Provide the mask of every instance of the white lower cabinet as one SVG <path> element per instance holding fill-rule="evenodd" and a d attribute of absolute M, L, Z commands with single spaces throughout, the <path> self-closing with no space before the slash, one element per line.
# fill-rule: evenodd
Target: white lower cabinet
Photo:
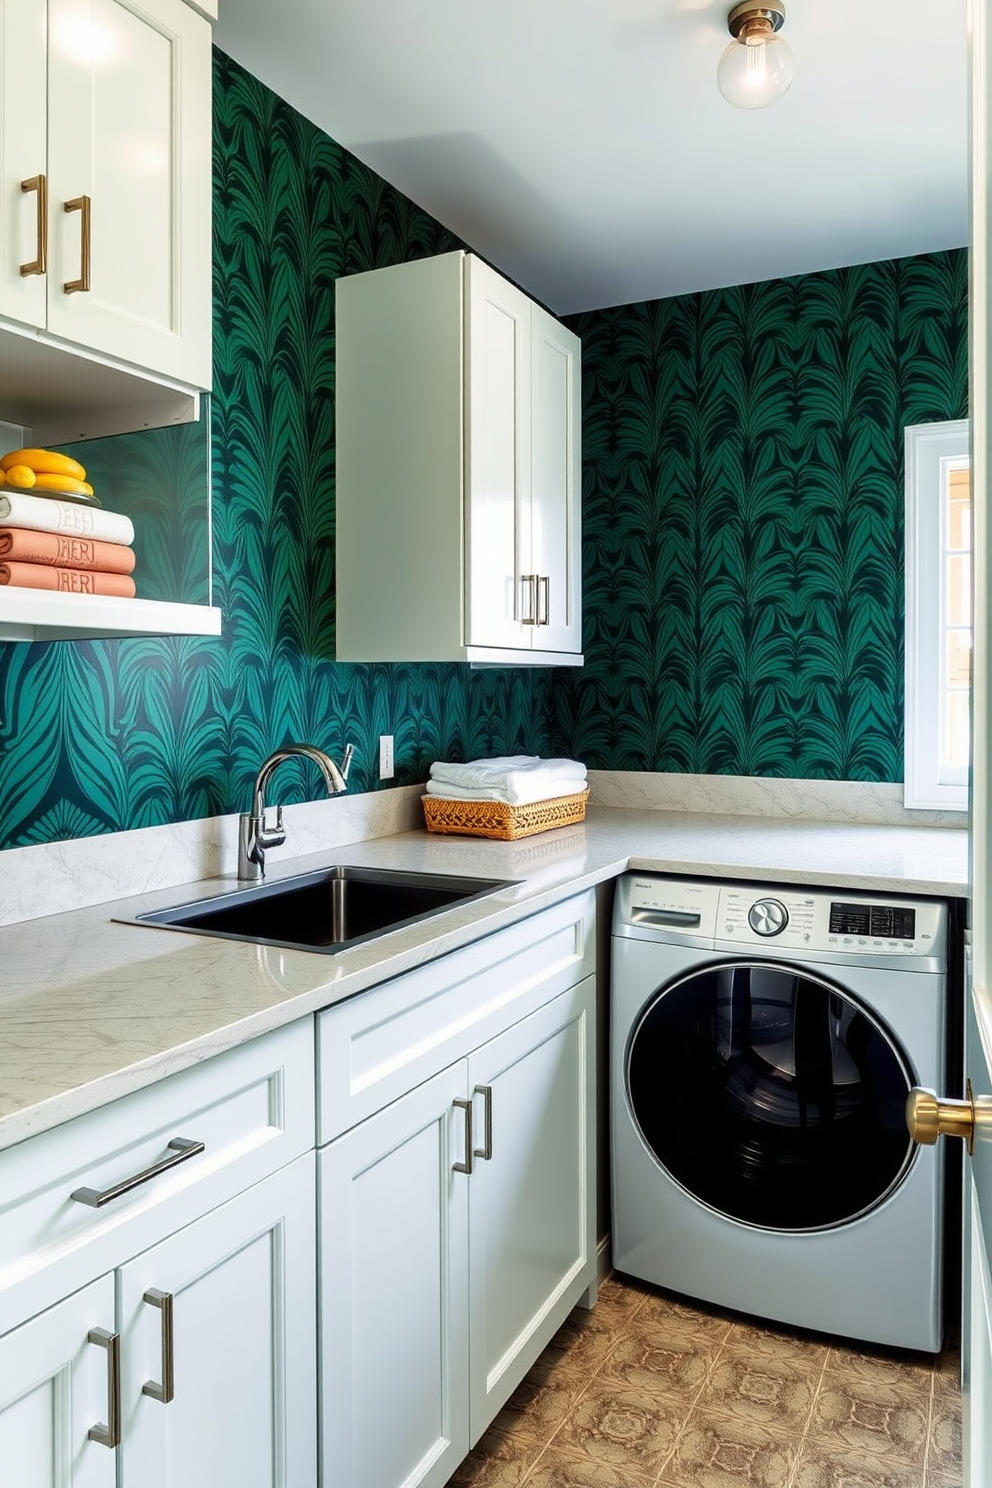
<path fill-rule="evenodd" d="M 312 1019 L 305 1019 L 0 1153 L 0 1360 L 0 1485 L 23 1488 L 316 1488 L 315 1183 Z"/>
<path fill-rule="evenodd" d="M 590 975 L 332 1142 L 319 1155 L 322 1459 L 324 1488 L 440 1488 L 479 1437 L 594 1277 L 594 978 Z M 465 985 L 466 1007 L 471 1010 L 472 983 Z"/>
<path fill-rule="evenodd" d="M 114 1277 L 108 1274 L 0 1338 L 0 1481 L 15 1488 L 116 1488 L 115 1453 L 92 1434 L 107 1434 L 110 1403 L 115 1400 L 113 1351 L 116 1347 Z"/>
<path fill-rule="evenodd" d="M 122 1481 L 126 1488 L 301 1488 L 316 1483 L 316 1400 L 314 1384 L 315 1231 L 313 1154 L 308 1154 L 128 1263 L 119 1272 L 123 1423 L 121 1449 Z"/>

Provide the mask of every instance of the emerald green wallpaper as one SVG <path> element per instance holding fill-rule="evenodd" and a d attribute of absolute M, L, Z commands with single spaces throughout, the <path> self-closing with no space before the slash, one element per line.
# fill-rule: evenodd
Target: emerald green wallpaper
<path fill-rule="evenodd" d="M 568 321 L 583 342 L 585 670 L 554 677 L 549 746 L 582 757 L 590 767 L 880 781 L 903 779 L 903 426 L 967 416 L 967 263 L 964 249 L 586 313 Z"/>
<path fill-rule="evenodd" d="M 450 234 L 220 53 L 215 53 L 215 388 L 213 401 L 214 599 L 224 612 L 224 638 L 0 644 L 0 847 L 38 843 L 245 809 L 255 771 L 266 753 L 288 739 L 309 740 L 339 756 L 346 739 L 357 746 L 351 788 L 362 791 L 375 785 L 378 734 L 395 734 L 398 785 L 425 778 L 430 760 L 517 750 L 545 752 L 543 671 L 479 671 L 449 665 L 337 665 L 334 657 L 334 379 L 333 282 L 339 275 L 459 247 Z M 135 468 L 145 477 L 151 464 L 175 476 L 195 457 L 166 434 L 128 440 Z M 148 552 L 176 568 L 169 582 L 190 583 L 169 531 L 157 530 Z M 286 767 L 282 797 L 297 801 L 315 793 L 313 778 Z M 123 480 L 118 450 L 114 480 Z"/>

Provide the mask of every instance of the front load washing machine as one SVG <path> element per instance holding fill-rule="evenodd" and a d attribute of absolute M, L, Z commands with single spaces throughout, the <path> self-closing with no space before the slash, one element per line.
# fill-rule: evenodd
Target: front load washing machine
<path fill-rule="evenodd" d="M 944 1088 L 948 906 L 900 896 L 666 878 L 631 872 L 619 881 L 613 921 L 611 1022 L 613 1261 L 618 1270 L 693 1297 L 772 1320 L 877 1343 L 937 1352 L 943 1339 L 941 1290 L 943 1147 L 914 1148 L 903 1119 L 906 1096 L 913 1084 Z"/>

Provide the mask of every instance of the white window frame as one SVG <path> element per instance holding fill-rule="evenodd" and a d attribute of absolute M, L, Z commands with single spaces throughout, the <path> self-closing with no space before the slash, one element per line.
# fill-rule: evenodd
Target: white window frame
<path fill-rule="evenodd" d="M 944 660 L 942 638 L 944 567 L 942 561 L 941 498 L 949 470 L 970 464 L 968 419 L 910 426 L 905 429 L 905 689 L 904 800 L 908 808 L 968 811 L 969 784 L 965 770 L 940 775 L 940 709 L 934 702 L 942 696 Z"/>

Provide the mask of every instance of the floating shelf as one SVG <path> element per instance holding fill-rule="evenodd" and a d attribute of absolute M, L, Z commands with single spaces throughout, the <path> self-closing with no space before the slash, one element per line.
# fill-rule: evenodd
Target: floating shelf
<path fill-rule="evenodd" d="M 77 594 L 69 594 L 26 588 L 0 588 L 0 641 L 24 642 L 154 635 L 190 635 L 219 636 L 221 632 L 221 610 L 211 606 Z"/>

